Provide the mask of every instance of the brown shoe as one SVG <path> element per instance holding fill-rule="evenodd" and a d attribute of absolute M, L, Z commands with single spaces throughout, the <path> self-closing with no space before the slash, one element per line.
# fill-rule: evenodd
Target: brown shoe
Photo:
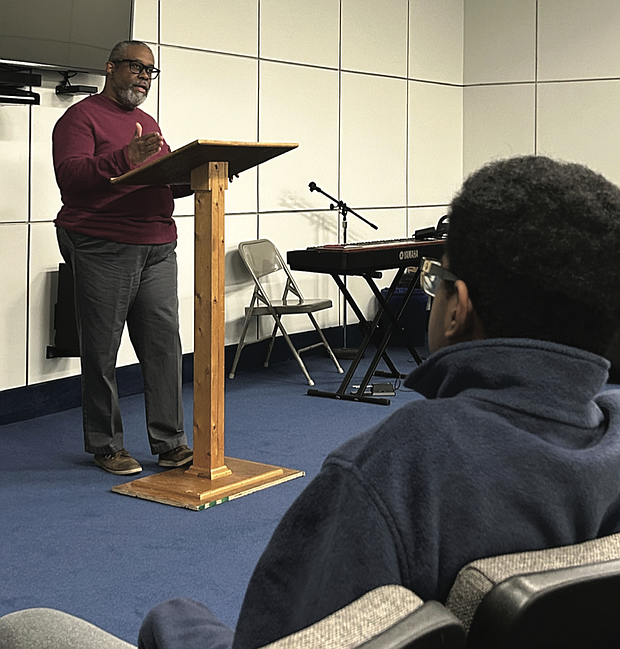
<path fill-rule="evenodd" d="M 179 467 L 189 463 L 193 460 L 193 451 L 186 445 L 182 445 L 180 446 L 160 454 L 159 455 L 158 465 L 164 467 Z"/>
<path fill-rule="evenodd" d="M 106 471 L 113 474 L 120 475 L 129 475 L 138 473 L 142 471 L 141 465 L 131 456 L 127 450 L 123 449 L 115 454 L 109 454 L 105 455 L 95 454 L 94 459 L 95 464 Z"/>

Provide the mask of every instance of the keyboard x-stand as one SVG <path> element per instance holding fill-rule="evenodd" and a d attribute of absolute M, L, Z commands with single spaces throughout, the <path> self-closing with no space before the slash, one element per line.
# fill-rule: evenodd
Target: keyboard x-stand
<path fill-rule="evenodd" d="M 391 403 L 388 398 L 364 394 L 374 375 L 398 379 L 406 376 L 398 371 L 386 351 L 391 336 L 395 329 L 403 330 L 399 321 L 415 288 L 419 282 L 419 261 L 423 256 L 439 259 L 443 253 L 443 240 L 422 241 L 413 239 L 402 239 L 383 242 L 324 246 L 287 252 L 287 260 L 292 270 L 297 270 L 330 274 L 358 319 L 364 333 L 364 338 L 339 388 L 334 392 L 309 389 L 308 395 L 338 399 L 387 405 Z M 350 275 L 362 276 L 379 302 L 379 308 L 371 323 L 367 320 L 341 277 Z M 376 352 L 363 378 L 353 393 L 349 391 L 350 384 L 370 342 L 376 345 Z M 414 276 L 397 308 L 393 310 L 390 302 L 406 270 L 411 267 L 416 268 Z M 374 280 L 381 276 L 379 271 L 397 268 L 397 271 L 384 297 Z M 422 360 L 415 348 L 407 341 L 407 347 L 418 365 Z M 389 319 L 382 336 L 379 329 L 379 322 L 385 313 Z M 377 367 L 382 358 L 390 372 L 378 371 Z"/>

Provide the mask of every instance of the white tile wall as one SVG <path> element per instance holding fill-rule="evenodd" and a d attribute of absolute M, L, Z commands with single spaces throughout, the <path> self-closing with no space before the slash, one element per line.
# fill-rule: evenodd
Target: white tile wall
<path fill-rule="evenodd" d="M 371 73 L 399 76 L 406 76 L 407 68 L 407 39 L 408 5 L 407 0 L 389 0 L 389 4 L 382 0 L 342 0 L 342 33 L 341 48 L 343 69 Z"/>
<path fill-rule="evenodd" d="M 463 171 L 466 176 L 489 160 L 521 154 L 533 154 L 535 149 L 535 108 L 536 88 L 534 84 L 512 84 L 507 85 L 473 86 L 464 89 L 463 132 Z"/>
<path fill-rule="evenodd" d="M 353 208 L 376 206 L 404 206 L 406 202 L 407 151 L 406 146 L 407 122 L 407 81 L 403 79 L 348 73 L 342 73 L 341 158 L 340 166 L 341 188 L 341 199 Z"/>
<path fill-rule="evenodd" d="M 24 222 L 28 221 L 29 177 L 29 126 L 30 108 L 26 106 L 14 105 L 0 106 L 0 144 L 1 148 L 0 163 L 0 222 Z"/>
<path fill-rule="evenodd" d="M 178 281 L 179 290 L 180 330 L 183 353 L 193 352 L 194 314 L 194 218 L 190 216 L 176 217 L 178 237 L 177 245 Z"/>
<path fill-rule="evenodd" d="M 586 163 L 615 182 L 620 184 L 620 160 L 618 154 L 620 147 L 620 124 L 618 118 L 620 111 L 620 79 L 604 81 L 586 81 L 575 83 L 551 83 L 541 84 L 538 91 L 538 152 L 567 160 Z"/>
<path fill-rule="evenodd" d="M 25 385 L 26 381 L 27 340 L 27 265 L 24 263 L 28 255 L 28 226 L 24 224 L 8 224 L 0 223 L 0 275 L 2 279 L 2 294 L 0 326 L 0 391 Z"/>
<path fill-rule="evenodd" d="M 175 149 L 198 139 L 252 142 L 257 141 L 257 108 L 258 64 L 256 59 L 218 54 L 188 49 L 162 47 L 160 54 L 161 65 L 159 122 L 168 144 Z M 256 211 L 256 170 L 249 170 L 234 182 L 234 191 L 229 191 L 226 197 L 228 213 Z M 176 214 L 193 214 L 193 203 L 191 198 L 178 203 Z"/>
<path fill-rule="evenodd" d="M 536 49 L 536 0 L 465 0 L 464 41 L 464 80 L 466 84 L 502 82 L 533 81 L 535 77 Z"/>
<path fill-rule="evenodd" d="M 259 168 L 259 211 L 274 211 L 308 209 L 314 207 L 324 207 L 325 203 L 318 194 L 310 192 L 308 186 L 311 181 L 336 189 L 338 178 L 338 148 L 339 86 L 338 72 L 333 70 L 278 63 L 263 62 L 260 69 L 259 140 L 266 142 L 292 142 L 300 144 L 298 148 L 268 162 Z"/>
<path fill-rule="evenodd" d="M 161 43 L 212 51 L 252 56 L 257 56 L 258 44 L 258 0 L 238 0 L 228 3 L 217 2 L 213 0 L 160 0 L 161 21 L 160 25 Z"/>
<path fill-rule="evenodd" d="M 412 0 L 409 4 L 409 77 L 417 80 L 438 81 L 462 85 L 463 81 L 463 64 L 464 4 L 462 0 L 435 0 L 431 3 L 426 0 Z"/>
<path fill-rule="evenodd" d="M 226 195 L 226 343 L 235 343 L 252 288 L 236 254 L 237 242 L 259 236 L 271 237 L 283 251 L 335 241 L 341 232 L 338 216 L 324 196 L 307 191 L 310 180 L 381 226 L 377 233 L 350 215 L 349 240 L 400 237 L 438 221 L 463 175 L 491 158 L 518 153 L 547 153 L 587 163 L 619 182 L 620 47 L 616 35 L 620 27 L 620 5 L 614 0 L 317 0 L 309 5 L 298 0 L 240 0 L 225 5 L 210 0 L 135 0 L 134 37 L 151 42 L 162 74 L 143 107 L 157 117 L 173 149 L 199 138 L 244 141 L 296 141 L 300 149 L 235 178 Z M 40 107 L 0 106 L 0 241 L 3 295 L 9 297 L 0 302 L 0 390 L 79 373 L 78 360 L 45 360 L 45 348 L 51 341 L 51 312 L 58 254 L 52 221 L 60 203 L 51 168 L 50 136 L 53 125 L 68 103 L 81 99 L 55 96 L 55 73 L 45 73 Z M 177 201 L 181 329 L 184 351 L 193 349 L 193 200 Z M 303 292 L 339 299 L 330 277 L 300 272 Z M 350 282 L 359 301 L 371 310 L 373 301 L 364 282 Z M 341 323 L 343 311 L 336 309 L 321 315 L 326 325 Z M 126 338 L 121 349 L 121 364 L 136 361 Z M 102 87 L 102 78 L 85 76 L 78 82 Z"/>
<path fill-rule="evenodd" d="M 150 43 L 158 43 L 159 19 L 159 0 L 133 0 L 133 20 L 132 37 L 137 40 L 141 40 Z"/>
<path fill-rule="evenodd" d="M 615 77 L 620 76 L 620 40 L 618 36 L 618 26 L 620 22 L 620 3 L 615 0 L 597 0 L 590 2 L 582 0 L 544 0 L 539 7 L 538 80 L 585 79 Z"/>
<path fill-rule="evenodd" d="M 301 0 L 260 0 L 260 54 L 262 58 L 313 65 L 337 69 L 339 61 L 340 31 L 340 0 L 315 0 L 310 4 Z"/>
<path fill-rule="evenodd" d="M 463 89 L 458 87 L 416 82 L 409 82 L 409 126 L 408 147 L 409 163 L 408 204 L 415 205 L 444 204 L 448 202 L 462 181 L 463 111 Z"/>

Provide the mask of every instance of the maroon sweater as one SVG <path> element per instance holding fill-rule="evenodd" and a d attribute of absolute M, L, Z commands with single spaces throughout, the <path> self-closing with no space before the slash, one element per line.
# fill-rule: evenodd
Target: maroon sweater
<path fill-rule="evenodd" d="M 123 174 L 138 166 L 131 163 L 128 156 L 128 145 L 134 135 L 137 121 L 142 125 L 143 133 L 161 132 L 157 122 L 141 109 L 126 109 L 106 96 L 99 94 L 89 97 L 71 106 L 58 121 L 53 132 L 53 155 L 54 167 L 63 205 L 55 221 L 56 226 L 80 234 L 130 244 L 158 244 L 173 242 L 177 236 L 175 223 L 171 216 L 173 211 L 173 193 L 169 185 L 132 186 L 111 184 L 109 179 Z M 168 153 L 170 149 L 167 144 L 149 162 Z M 187 195 L 187 191 L 175 191 L 175 195 Z"/>

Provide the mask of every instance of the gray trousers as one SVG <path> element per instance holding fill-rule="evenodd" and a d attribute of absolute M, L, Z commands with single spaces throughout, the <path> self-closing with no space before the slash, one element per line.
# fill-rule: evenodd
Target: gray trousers
<path fill-rule="evenodd" d="M 86 451 L 95 454 L 111 454 L 123 449 L 123 429 L 115 375 L 117 357 L 125 322 L 143 374 L 147 428 L 151 452 L 158 454 L 188 443 L 183 427 L 182 386 L 182 354 L 179 333 L 176 244 L 144 245 L 123 244 L 73 233 L 57 227 L 57 236 L 61 255 L 74 272 L 76 314 L 81 358 L 83 426 Z"/>

